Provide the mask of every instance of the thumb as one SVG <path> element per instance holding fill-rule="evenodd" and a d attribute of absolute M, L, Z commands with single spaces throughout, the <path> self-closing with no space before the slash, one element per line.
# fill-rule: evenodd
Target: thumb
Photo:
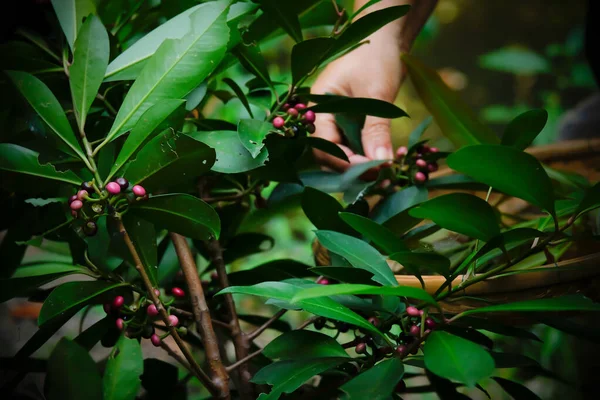
<path fill-rule="evenodd" d="M 367 157 L 373 160 L 389 160 L 394 159 L 390 133 L 391 133 L 391 120 L 377 117 L 367 116 L 365 122 L 362 132 L 362 140 L 363 148 Z"/>

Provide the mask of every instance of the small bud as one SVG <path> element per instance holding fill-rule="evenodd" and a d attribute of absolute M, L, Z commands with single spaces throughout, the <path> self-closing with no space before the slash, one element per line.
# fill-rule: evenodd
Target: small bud
<path fill-rule="evenodd" d="M 438 170 L 438 164 L 435 162 L 431 162 L 433 163 L 429 163 L 427 167 L 429 172 L 434 172 Z"/>
<path fill-rule="evenodd" d="M 316 130 L 316 128 L 314 124 L 310 123 L 305 126 L 306 131 L 311 134 L 315 132 Z"/>
<path fill-rule="evenodd" d="M 97 224 L 93 221 L 87 221 L 83 228 L 84 233 L 88 236 L 93 236 L 97 234 L 98 228 Z"/>
<path fill-rule="evenodd" d="M 406 156 L 408 152 L 408 148 L 406 146 L 402 146 L 398 148 L 396 152 L 396 156 L 400 158 Z"/>
<path fill-rule="evenodd" d="M 112 307 L 116 309 L 121 308 L 124 304 L 124 297 L 122 296 L 117 296 L 113 299 L 112 306 Z"/>
<path fill-rule="evenodd" d="M 160 296 L 160 290 L 158 289 L 154 289 L 154 292 L 156 296 Z"/>
<path fill-rule="evenodd" d="M 308 123 L 314 123 L 316 119 L 316 115 L 313 110 L 309 110 L 304 113 L 304 121 Z"/>
<path fill-rule="evenodd" d="M 150 304 L 147 308 L 147 314 L 148 316 L 153 317 L 157 316 L 159 313 L 158 309 L 157 308 L 154 304 Z"/>
<path fill-rule="evenodd" d="M 273 119 L 273 125 L 276 129 L 280 129 L 284 127 L 285 123 L 285 120 L 281 117 L 278 116 Z"/>
<path fill-rule="evenodd" d="M 185 296 L 185 293 L 181 288 L 177 287 L 173 287 L 171 291 L 172 295 L 175 297 L 181 298 Z"/>
<path fill-rule="evenodd" d="M 427 176 L 422 172 L 421 173 L 420 171 L 416 173 L 414 177 L 415 182 L 419 183 L 423 183 L 427 180 Z"/>
<path fill-rule="evenodd" d="M 424 312 L 424 310 L 419 310 L 419 316 L 423 316 Z"/>
<path fill-rule="evenodd" d="M 415 162 L 415 165 L 420 168 L 426 168 L 427 166 L 427 162 L 425 160 L 421 159 L 417 159 Z"/>
<path fill-rule="evenodd" d="M 293 117 L 297 117 L 298 115 L 299 114 L 297 109 L 295 108 L 291 108 L 287 110 L 287 113 Z"/>
<path fill-rule="evenodd" d="M 374 317 L 370 317 L 368 320 L 369 323 L 376 327 L 379 327 L 381 323 L 379 319 L 380 318 Z"/>
<path fill-rule="evenodd" d="M 410 328 L 410 333 L 411 335 L 416 337 L 420 336 L 420 330 L 419 326 L 415 325 L 412 325 Z"/>
<path fill-rule="evenodd" d="M 431 318 L 429 317 L 425 319 L 425 327 L 429 329 L 433 329 L 436 327 L 437 323 Z"/>
<path fill-rule="evenodd" d="M 103 306 L 103 308 L 106 314 L 110 315 L 112 312 L 112 308 L 110 304 L 109 303 L 105 303 Z"/>
<path fill-rule="evenodd" d="M 171 326 L 175 327 L 179 324 L 179 320 L 177 316 L 173 315 L 169 315 L 168 317 L 169 323 Z"/>
<path fill-rule="evenodd" d="M 71 214 L 73 218 L 78 218 L 78 214 L 77 211 L 73 210 L 71 210 Z"/>
<path fill-rule="evenodd" d="M 407 314 L 412 317 L 416 317 L 420 316 L 420 310 L 413 306 L 410 306 L 406 308 L 406 310 Z"/>
<path fill-rule="evenodd" d="M 79 190 L 76 196 L 78 200 L 83 200 L 88 196 L 88 192 L 85 190 Z"/>
<path fill-rule="evenodd" d="M 395 352 L 398 357 L 405 357 L 408 351 L 408 347 L 405 345 L 399 345 L 395 350 Z"/>
<path fill-rule="evenodd" d="M 323 285 L 329 285 L 330 283 L 330 281 L 326 278 L 322 278 L 318 279 L 316 283 Z"/>
<path fill-rule="evenodd" d="M 294 108 L 296 108 L 298 110 L 306 109 L 307 107 L 306 105 L 302 103 L 299 103 L 294 106 Z"/>
<path fill-rule="evenodd" d="M 133 186 L 132 190 L 135 195 L 139 197 L 142 197 L 146 195 L 146 191 L 145 188 L 140 185 L 137 185 Z"/>
<path fill-rule="evenodd" d="M 117 328 L 121 331 L 123 330 L 124 326 L 124 320 L 121 318 L 117 318 L 115 323 Z"/>
<path fill-rule="evenodd" d="M 75 211 L 80 209 L 84 206 L 83 205 L 82 201 L 78 200 L 75 200 L 70 203 L 70 208 Z"/>
<path fill-rule="evenodd" d="M 129 183 L 128 180 L 122 177 L 115 179 L 115 182 L 120 186 L 121 190 L 125 190 L 129 187 Z"/>
<path fill-rule="evenodd" d="M 159 347 L 161 343 L 161 339 L 160 338 L 157 334 L 153 334 L 150 338 L 151 342 L 155 347 Z"/>
<path fill-rule="evenodd" d="M 120 193 L 121 192 L 121 188 L 118 183 L 114 182 L 108 182 L 110 183 L 106 184 L 106 190 L 111 194 L 115 195 Z"/>
<path fill-rule="evenodd" d="M 187 335 L 188 331 L 186 327 L 184 326 L 180 327 L 177 330 L 180 336 L 186 337 L 185 336 Z"/>
<path fill-rule="evenodd" d="M 355 352 L 358 354 L 362 354 L 366 353 L 367 348 L 365 343 L 359 343 L 355 348 Z"/>

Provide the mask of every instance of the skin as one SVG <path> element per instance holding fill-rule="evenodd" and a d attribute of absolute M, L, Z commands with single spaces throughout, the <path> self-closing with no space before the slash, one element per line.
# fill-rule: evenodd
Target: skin
<path fill-rule="evenodd" d="M 393 103 L 407 72 L 400 59 L 402 53 L 409 52 L 414 40 L 434 8 L 438 0 L 383 0 L 361 12 L 359 18 L 371 12 L 393 6 L 408 4 L 411 8 L 407 15 L 387 25 L 369 37 L 369 43 L 361 46 L 352 52 L 328 65 L 319 76 L 312 88 L 312 92 L 318 94 L 328 93 L 352 97 L 364 97 L 378 99 Z M 362 142 L 365 155 L 355 154 L 346 146 L 342 144 L 343 140 L 332 115 L 318 113 L 315 122 L 317 136 L 337 144 L 348 156 L 350 164 L 316 149 L 315 156 L 322 165 L 342 172 L 351 166 L 373 160 L 390 160 L 394 158 L 390 129 L 391 123 L 389 119 L 367 116 L 362 132 Z M 356 11 L 369 0 L 355 0 Z"/>

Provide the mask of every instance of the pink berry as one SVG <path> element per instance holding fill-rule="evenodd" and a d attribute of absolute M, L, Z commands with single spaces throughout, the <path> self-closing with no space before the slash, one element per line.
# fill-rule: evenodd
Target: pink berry
<path fill-rule="evenodd" d="M 299 114 L 297 109 L 295 108 L 291 108 L 287 110 L 287 113 L 293 117 L 299 116 L 297 115 Z"/>
<path fill-rule="evenodd" d="M 71 196 L 68 200 L 68 204 L 70 205 L 73 201 L 78 200 L 78 199 L 77 195 L 75 195 Z"/>
<path fill-rule="evenodd" d="M 147 315 L 153 317 L 158 315 L 159 313 L 158 309 L 157 308 L 154 304 L 150 304 L 147 308 Z"/>
<path fill-rule="evenodd" d="M 405 345 L 399 345 L 396 349 L 395 351 L 396 353 L 399 357 L 403 357 L 407 354 L 408 350 L 408 347 Z"/>
<path fill-rule="evenodd" d="M 403 157 L 407 155 L 408 151 L 407 147 L 406 146 L 402 146 L 397 149 L 396 154 L 397 157 Z"/>
<path fill-rule="evenodd" d="M 150 338 L 151 342 L 155 347 L 159 347 L 161 343 L 161 339 L 157 334 L 153 334 Z"/>
<path fill-rule="evenodd" d="M 320 278 L 317 282 L 318 284 L 325 285 L 329 285 L 330 283 L 328 279 L 326 278 Z"/>
<path fill-rule="evenodd" d="M 416 325 L 412 325 L 410 328 L 410 333 L 411 335 L 416 337 L 420 335 L 420 328 Z"/>
<path fill-rule="evenodd" d="M 419 309 L 413 306 L 410 306 L 406 308 L 406 310 L 407 314 L 412 317 L 418 317 L 420 314 Z"/>
<path fill-rule="evenodd" d="M 419 316 L 423 316 L 424 312 L 424 310 L 419 310 Z"/>
<path fill-rule="evenodd" d="M 81 209 L 83 206 L 83 205 L 82 201 L 78 200 L 75 200 L 71 202 L 70 207 L 71 209 L 76 211 L 77 210 Z"/>
<path fill-rule="evenodd" d="M 429 317 L 425 319 L 425 324 L 426 328 L 430 329 L 434 329 L 435 328 L 437 324 L 436 325 L 436 321 Z"/>
<path fill-rule="evenodd" d="M 298 110 L 306 109 L 307 107 L 306 105 L 302 103 L 299 103 L 294 106 L 294 108 L 296 108 Z"/>
<path fill-rule="evenodd" d="M 429 147 L 429 152 L 431 153 L 435 153 L 439 152 L 439 149 L 435 147 L 431 147 L 430 149 Z"/>
<path fill-rule="evenodd" d="M 133 186 L 132 190 L 135 195 L 139 197 L 142 197 L 146 195 L 146 191 L 145 188 L 140 185 L 137 185 Z"/>
<path fill-rule="evenodd" d="M 179 321 L 178 317 L 174 315 L 169 315 L 168 317 L 169 323 L 171 326 L 176 327 L 178 325 Z"/>
<path fill-rule="evenodd" d="M 117 318 L 116 322 L 116 326 L 119 330 L 123 330 L 124 326 L 124 320 L 121 318 Z"/>
<path fill-rule="evenodd" d="M 358 354 L 362 354 L 366 353 L 366 344 L 364 343 L 358 343 L 356 347 L 355 348 L 355 352 Z"/>
<path fill-rule="evenodd" d="M 438 164 L 435 162 L 431 162 L 433 163 L 429 163 L 427 167 L 429 172 L 434 172 L 438 170 Z"/>
<path fill-rule="evenodd" d="M 80 200 L 84 200 L 84 198 L 88 196 L 88 192 L 85 190 L 79 190 L 77 194 L 77 199 Z"/>
<path fill-rule="evenodd" d="M 111 314 L 112 310 L 112 308 L 110 304 L 109 303 L 105 303 L 103 306 L 103 308 L 106 314 Z"/>
<path fill-rule="evenodd" d="M 378 327 L 379 327 L 381 323 L 379 319 L 376 317 L 370 317 L 368 320 L 368 322 L 372 324 L 373 326 Z"/>
<path fill-rule="evenodd" d="M 304 113 L 304 120 L 308 123 L 314 123 L 316 119 L 316 114 L 311 110 L 309 110 Z"/>
<path fill-rule="evenodd" d="M 154 292 L 156 296 L 160 296 L 160 290 L 158 289 L 154 289 Z"/>
<path fill-rule="evenodd" d="M 421 159 L 417 159 L 415 163 L 416 166 L 420 168 L 424 168 L 427 167 L 427 162 L 425 160 Z"/>
<path fill-rule="evenodd" d="M 414 180 L 418 183 L 423 183 L 427 180 L 427 176 L 422 172 L 417 172 L 414 177 Z"/>
<path fill-rule="evenodd" d="M 114 182 L 109 182 L 106 186 L 106 190 L 111 194 L 115 195 L 120 193 L 121 189 L 121 188 L 118 183 Z"/>
<path fill-rule="evenodd" d="M 289 103 L 285 103 L 283 107 L 282 108 L 283 111 L 287 111 L 291 106 Z"/>
<path fill-rule="evenodd" d="M 430 148 L 428 145 L 424 145 L 420 148 L 420 152 L 423 153 L 429 153 L 431 149 Z"/>
<path fill-rule="evenodd" d="M 173 287 L 171 291 L 173 296 L 181 298 L 185 296 L 185 292 L 180 288 L 178 287 Z"/>
<path fill-rule="evenodd" d="M 77 218 L 78 217 L 78 213 L 76 211 L 72 210 L 71 209 L 71 214 L 73 218 Z"/>
<path fill-rule="evenodd" d="M 277 129 L 281 129 L 285 124 L 285 120 L 281 117 L 275 117 L 273 121 L 273 126 Z"/>
<path fill-rule="evenodd" d="M 123 306 L 124 302 L 124 297 L 122 296 L 117 296 L 113 299 L 112 306 L 113 308 L 117 309 Z"/>

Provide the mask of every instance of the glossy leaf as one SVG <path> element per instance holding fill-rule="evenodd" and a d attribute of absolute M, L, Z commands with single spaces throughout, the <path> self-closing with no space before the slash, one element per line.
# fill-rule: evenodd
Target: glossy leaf
<path fill-rule="evenodd" d="M 302 193 L 301 201 L 301 205 L 305 215 L 317 229 L 325 230 L 329 230 L 351 234 L 352 230 L 341 220 L 338 214 L 343 211 L 342 205 L 333 197 L 321 191 L 307 186 Z"/>
<path fill-rule="evenodd" d="M 283 2 L 276 0 L 260 0 L 259 2 L 266 15 L 276 22 L 297 42 L 301 42 L 303 39 L 302 31 L 298 17 L 294 9 L 290 4 L 290 2 Z"/>
<path fill-rule="evenodd" d="M 102 389 L 102 380 L 100 376 L 98 368 L 93 360 L 86 350 L 76 343 L 66 338 L 62 338 L 58 343 L 52 352 L 48 361 L 48 368 L 44 386 L 44 394 L 46 399 L 51 400 L 77 400 L 81 399 L 100 400 L 104 399 Z"/>
<path fill-rule="evenodd" d="M 435 301 L 428 293 L 421 289 L 407 286 L 385 287 L 380 287 L 368 285 L 352 284 L 338 284 L 334 285 L 322 285 L 304 289 L 296 294 L 291 300 L 294 302 L 302 302 L 308 299 L 317 298 L 327 296 L 334 296 L 347 294 L 362 295 L 385 295 L 390 296 L 405 297 L 420 300 L 435 305 Z"/>
<path fill-rule="evenodd" d="M 165 194 L 151 197 L 148 201 L 141 202 L 134 207 L 130 207 L 130 212 L 134 213 L 142 218 L 154 223 L 157 227 L 181 234 L 188 237 L 201 240 L 218 237 L 220 232 L 220 223 L 219 218 L 215 210 L 209 205 L 203 201 L 193 196 L 186 194 Z"/>
<path fill-rule="evenodd" d="M 450 260 L 442 255 L 433 253 L 402 251 L 403 252 L 397 252 L 390 255 L 390 259 L 397 261 L 404 266 L 409 268 L 409 270 L 417 270 L 424 268 L 435 272 L 443 276 L 449 276 L 450 272 Z"/>
<path fill-rule="evenodd" d="M 253 158 L 257 157 L 265 145 L 264 141 L 267 135 L 274 129 L 272 124 L 260 120 L 248 119 L 241 119 L 238 125 L 238 130 L 239 138 L 244 147 L 249 151 Z"/>
<path fill-rule="evenodd" d="M 333 357 L 349 357 L 345 350 L 336 340 L 329 336 L 324 334 L 312 331 L 294 330 L 277 337 L 266 346 L 263 351 L 264 355 L 274 360 L 292 360 Z"/>
<path fill-rule="evenodd" d="M 444 83 L 436 72 L 414 57 L 404 53 L 402 58 L 408 70 L 412 82 L 423 101 L 446 137 L 457 147 L 482 143 L 500 143 L 493 130 L 479 122 L 470 107 L 453 91 Z"/>
<path fill-rule="evenodd" d="M 410 134 L 409 136 L 408 145 L 407 145 L 409 149 L 416 145 L 421 139 L 422 135 L 429 126 L 433 120 L 434 119 L 430 116 L 429 116 L 423 120 Z"/>
<path fill-rule="evenodd" d="M 425 364 L 426 368 L 435 374 L 441 377 L 458 381 L 470 387 L 474 387 L 476 383 L 491 376 L 494 371 L 494 359 L 481 346 L 443 331 L 434 331 L 428 337 L 423 348 Z"/>
<path fill-rule="evenodd" d="M 404 366 L 401 360 L 396 357 L 385 360 L 368 369 L 344 384 L 340 388 L 344 393 L 343 399 L 352 400 L 368 399 L 373 400 L 388 399 L 392 394 L 397 384 L 402 378 L 404 374 Z"/>
<path fill-rule="evenodd" d="M 158 286 L 157 273 L 158 266 L 157 245 L 156 232 L 153 224 L 143 219 L 127 213 L 122 218 L 123 223 L 127 232 L 131 239 L 142 262 L 144 268 L 152 284 L 156 287 Z"/>
<path fill-rule="evenodd" d="M 520 400 L 541 400 L 541 398 L 535 394 L 535 393 L 525 386 L 516 382 L 506 379 L 498 377 L 492 377 L 509 395 L 515 399 Z"/>
<path fill-rule="evenodd" d="M 59 172 L 51 164 L 40 165 L 38 160 L 39 154 L 29 149 L 14 144 L 6 143 L 0 143 L 0 169 L 49 179 L 69 183 L 75 185 L 80 185 L 83 180 L 71 171 Z"/>
<path fill-rule="evenodd" d="M 544 128 L 548 119 L 548 112 L 543 109 L 534 109 L 521 114 L 511 121 L 506 128 L 502 137 L 501 144 L 514 147 L 518 149 L 523 150 L 529 146 Z"/>
<path fill-rule="evenodd" d="M 393 194 L 386 199 L 375 209 L 373 218 L 375 222 L 383 224 L 396 233 L 403 233 L 402 229 L 398 229 L 397 225 L 407 225 L 402 219 L 406 217 L 410 218 L 407 211 L 410 208 L 427 200 L 428 198 L 428 190 L 422 187 L 410 186 Z"/>
<path fill-rule="evenodd" d="M 240 320 L 252 325 L 259 327 L 266 323 L 270 318 L 261 316 L 258 315 L 254 315 L 238 314 L 238 317 Z M 276 320 L 270 324 L 268 329 L 272 329 L 281 332 L 285 333 L 286 332 L 290 332 L 292 329 L 289 323 L 285 321 L 281 320 Z"/>
<path fill-rule="evenodd" d="M 105 293 L 120 287 L 128 286 L 128 283 L 116 283 L 101 281 L 88 281 L 84 282 L 68 282 L 61 285 L 52 291 L 45 301 L 40 311 L 38 318 L 38 324 L 41 326 L 53 319 L 63 314 L 67 313 L 74 308 L 79 308 L 92 302 L 99 296 Z"/>
<path fill-rule="evenodd" d="M 76 343 L 88 351 L 90 351 L 102 338 L 110 328 L 114 329 L 115 323 L 114 319 L 110 316 L 106 316 L 98 321 L 82 332 L 74 339 Z"/>
<path fill-rule="evenodd" d="M 86 20 L 80 30 L 74 46 L 73 62 L 69 69 L 70 79 L 69 79 L 75 114 L 80 130 L 84 129 L 85 124 L 88 112 L 97 94 L 103 79 L 108 63 L 110 51 L 110 47 L 108 35 L 104 26 L 98 17 L 91 15 Z"/>
<path fill-rule="evenodd" d="M 92 0 L 51 0 L 53 7 L 65 36 L 70 47 L 73 49 L 79 32 L 83 24 L 83 19 L 96 12 L 96 3 Z"/>
<path fill-rule="evenodd" d="M 215 151 L 208 146 L 193 139 L 186 135 L 172 135 L 171 130 L 153 139 L 139 151 L 135 160 L 130 163 L 124 173 L 124 177 L 133 183 L 142 185 L 150 192 L 169 187 L 192 180 L 203 173 L 209 171 L 215 161 L 216 155 Z"/>
<path fill-rule="evenodd" d="M 225 83 L 231 88 L 240 101 L 247 111 L 250 117 L 254 119 L 254 116 L 251 109 L 247 99 L 246 96 L 243 91 L 236 82 L 229 78 L 224 78 L 223 81 Z"/>
<path fill-rule="evenodd" d="M 358 232 L 389 254 L 401 251 L 407 250 L 406 246 L 400 238 L 395 235 L 392 231 L 368 218 L 355 214 L 343 212 L 338 215 L 342 220 Z"/>
<path fill-rule="evenodd" d="M 246 172 L 260 167 L 264 165 L 268 157 L 268 152 L 265 148 L 254 158 L 243 144 L 237 132 L 233 131 L 217 131 L 215 132 L 195 132 L 189 133 L 189 136 L 200 142 L 204 143 L 214 149 L 216 153 L 216 159 L 214 164 L 211 168 L 212 171 L 223 173 L 235 173 Z"/>
<path fill-rule="evenodd" d="M 310 100 L 318 104 L 308 108 L 316 113 L 351 113 L 355 115 L 368 115 L 391 119 L 409 116 L 404 111 L 393 104 L 380 100 L 370 98 L 350 97 L 331 95 L 319 95 L 312 94 L 304 96 Z"/>
<path fill-rule="evenodd" d="M 329 37 L 316 37 L 318 38 L 309 39 L 298 43 L 292 48 L 291 57 L 292 81 L 294 85 L 314 71 L 324 60 L 328 52 L 336 43 L 336 39 Z"/>
<path fill-rule="evenodd" d="M 382 255 L 375 249 L 362 240 L 336 232 L 330 231 L 317 231 L 316 235 L 320 243 L 329 250 L 343 257 L 355 267 L 366 270 L 374 274 L 373 280 L 384 285 L 398 286 L 398 284 L 393 273 Z"/>
<path fill-rule="evenodd" d="M 539 341 L 541 342 L 540 338 L 530 331 L 513 326 L 509 324 L 503 324 L 500 322 L 482 318 L 470 317 L 465 317 L 458 320 L 456 324 L 471 327 L 475 329 L 484 330 L 501 335 L 509 336 L 517 338 Z"/>
<path fill-rule="evenodd" d="M 516 228 L 501 233 L 500 235 L 489 240 L 475 255 L 475 259 L 479 259 L 484 255 L 497 248 L 505 248 L 508 244 L 531 240 L 545 236 L 544 233 L 532 228 Z"/>
<path fill-rule="evenodd" d="M 173 128 L 166 120 L 186 101 L 179 99 L 166 99 L 158 102 L 147 110 L 141 117 L 127 138 L 121 149 L 113 166 L 110 171 L 106 180 L 109 180 L 131 158 L 150 140 L 159 132 L 163 131 L 168 128 Z"/>
<path fill-rule="evenodd" d="M 116 351 L 109 356 L 103 378 L 104 400 L 134 400 L 141 386 L 140 376 L 143 374 L 143 360 L 141 346 L 137 339 L 132 339 L 122 335 L 116 345 Z"/>
<path fill-rule="evenodd" d="M 492 207 L 484 200 L 476 196 L 464 193 L 453 193 L 434 198 L 425 202 L 410 210 L 409 214 L 414 217 L 431 220 L 443 228 L 463 234 L 470 237 L 482 240 L 487 242 L 492 238 L 500 234 L 499 221 Z"/>
<path fill-rule="evenodd" d="M 251 269 L 232 272 L 229 276 L 229 280 L 232 285 L 247 285 L 256 284 L 268 281 L 278 281 L 293 278 L 300 278 L 314 275 L 309 270 L 310 266 L 290 259 L 279 259 L 277 260 L 265 263 Z"/>
<path fill-rule="evenodd" d="M 507 194 L 521 198 L 548 211 L 551 215 L 555 215 L 554 194 L 551 180 L 543 169 L 539 161 L 531 155 L 511 147 L 496 145 L 480 145 L 476 146 L 470 146 L 459 150 L 448 157 L 447 162 L 450 167 Z"/>
<path fill-rule="evenodd" d="M 303 138 L 307 145 L 312 148 L 319 150 L 334 156 L 344 161 L 349 162 L 348 157 L 346 154 L 339 146 L 332 142 L 315 136 Z"/>
<path fill-rule="evenodd" d="M 5 72 L 23 96 L 46 124 L 47 124 L 57 137 L 67 146 L 66 150 L 82 159 L 86 159 L 84 155 L 62 107 L 55 96 L 51 91 L 42 81 L 30 74 L 18 71 L 5 71 Z"/>
<path fill-rule="evenodd" d="M 600 207 L 600 181 L 590 188 L 586 190 L 585 194 L 583 198 L 579 204 L 575 213 L 577 215 L 579 215 L 597 208 Z"/>
<path fill-rule="evenodd" d="M 478 313 L 501 312 L 548 312 L 571 311 L 581 311 L 600 312 L 600 304 L 593 301 L 581 295 L 566 295 L 559 297 L 538 299 L 483 307 L 466 311 L 462 314 L 464 316 Z"/>
<path fill-rule="evenodd" d="M 230 0 L 221 0 L 214 2 L 206 3 L 203 7 L 190 15 L 192 29 L 180 39 L 168 39 L 163 42 L 153 55 L 145 64 L 139 75 L 126 96 L 107 137 L 108 142 L 121 135 L 135 126 L 142 114 L 149 108 L 161 100 L 168 98 L 175 99 L 183 97 L 196 88 L 217 66 L 224 56 L 229 36 L 229 31 L 226 20 Z"/>
<path fill-rule="evenodd" d="M 358 9 L 356 10 L 350 18 L 352 21 L 356 16 L 360 15 L 360 13 L 368 8 L 373 5 L 380 2 L 382 0 L 370 0 L 368 1 Z"/>
<path fill-rule="evenodd" d="M 254 75 L 262 81 L 268 86 L 272 85 L 270 76 L 264 57 L 258 44 L 252 44 L 248 45 L 242 44 L 233 49 L 232 52 L 240 61 L 241 65 L 248 71 Z"/>
<path fill-rule="evenodd" d="M 309 269 L 317 275 L 320 275 L 337 280 L 344 283 L 361 284 L 371 284 L 373 274 L 365 270 L 352 267 L 330 266 L 332 267 L 313 267 Z"/>

